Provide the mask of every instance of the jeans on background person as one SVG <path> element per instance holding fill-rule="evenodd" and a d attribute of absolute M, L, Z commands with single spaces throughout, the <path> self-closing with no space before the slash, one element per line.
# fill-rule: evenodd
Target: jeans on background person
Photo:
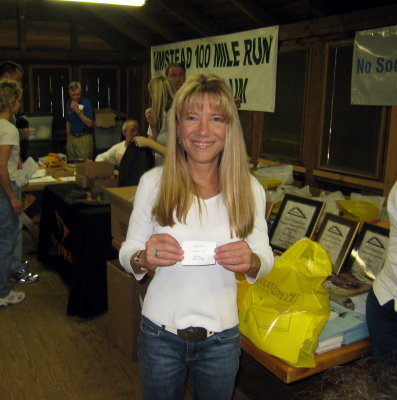
<path fill-rule="evenodd" d="M 370 335 L 371 347 L 372 354 L 376 360 L 386 364 L 396 365 L 397 357 L 396 339 L 397 335 L 397 313 L 394 307 L 394 300 L 391 300 L 382 306 L 379 303 L 372 289 L 368 293 L 366 304 L 366 313 L 367 323 Z"/>
<path fill-rule="evenodd" d="M 10 274 L 17 273 L 20 268 L 21 268 L 22 258 L 22 246 L 23 234 L 22 236 L 23 222 L 21 216 L 18 216 L 18 226 L 17 243 L 14 249 L 11 262 L 10 270 Z"/>
<path fill-rule="evenodd" d="M 17 243 L 19 224 L 19 217 L 14 215 L 11 205 L 7 196 L 2 187 L 0 187 L 0 298 L 7 297 L 11 289 L 9 283 L 8 283 L 11 271 L 11 265 L 16 245 L 17 247 Z M 15 182 L 10 182 L 15 193 L 20 200 L 20 192 Z"/>
<path fill-rule="evenodd" d="M 215 333 L 204 340 L 199 342 L 189 342 L 180 338 L 175 334 L 168 331 L 142 316 L 138 355 L 144 399 L 157 400 L 181 400 L 185 389 L 186 377 L 189 369 L 193 383 L 193 399 L 198 400 L 228 400 L 232 398 L 234 384 L 239 367 L 240 347 L 240 336 L 237 326 L 219 333 Z"/>

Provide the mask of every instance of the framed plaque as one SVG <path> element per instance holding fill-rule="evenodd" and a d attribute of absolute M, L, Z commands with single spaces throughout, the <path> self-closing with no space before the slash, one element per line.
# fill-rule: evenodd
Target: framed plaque
<path fill-rule="evenodd" d="M 382 268 L 386 258 L 389 239 L 389 229 L 368 223 L 364 223 L 360 232 L 354 242 L 352 250 L 346 264 L 346 269 L 351 271 L 358 279 L 371 284 Z"/>
<path fill-rule="evenodd" d="M 360 223 L 332 214 L 326 212 L 318 234 L 317 241 L 327 252 L 331 260 L 333 273 L 338 274 L 347 258 L 355 237 L 356 237 Z"/>
<path fill-rule="evenodd" d="M 318 222 L 325 205 L 323 202 L 288 194 L 286 194 L 281 204 L 280 209 L 276 216 L 270 235 L 270 244 L 274 251 L 283 252 L 297 241 L 305 237 L 312 238 L 313 233 Z"/>

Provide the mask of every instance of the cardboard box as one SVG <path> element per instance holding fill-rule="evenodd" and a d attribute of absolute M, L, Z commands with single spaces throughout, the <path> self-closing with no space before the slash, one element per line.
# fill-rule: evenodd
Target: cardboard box
<path fill-rule="evenodd" d="M 110 177 L 114 175 L 114 165 L 108 162 L 100 162 L 87 161 L 76 164 L 76 175 L 82 175 L 86 177 L 93 178 L 106 178 Z"/>
<path fill-rule="evenodd" d="M 117 240 L 121 243 L 125 240 L 128 227 L 129 221 L 133 206 L 133 203 L 137 187 L 138 186 L 128 186 L 126 187 L 110 188 L 106 188 L 105 191 L 110 201 L 111 207 L 111 229 L 112 237 Z"/>
<path fill-rule="evenodd" d="M 137 360 L 138 337 L 140 329 L 141 311 L 144 297 L 150 281 L 150 277 L 144 277 L 141 281 L 137 281 L 134 276 L 127 274 L 125 270 L 121 267 L 118 260 L 107 261 L 107 278 L 108 300 L 107 323 L 107 331 L 109 339 L 133 361 Z"/>
<path fill-rule="evenodd" d="M 51 176 L 55 178 L 58 177 L 65 177 L 74 176 L 75 172 L 75 169 L 71 167 L 55 167 L 51 168 L 47 168 L 46 170 L 46 174 Z"/>
<path fill-rule="evenodd" d="M 95 109 L 95 124 L 97 127 L 106 128 L 112 127 L 116 125 L 116 116 L 115 112 L 111 109 L 109 108 L 105 108 L 107 109 Z"/>
<path fill-rule="evenodd" d="M 76 184 L 77 184 L 83 188 L 88 188 L 88 177 L 85 176 L 80 174 L 76 173 Z"/>
<path fill-rule="evenodd" d="M 113 177 L 107 178 L 87 178 L 87 187 L 91 189 L 101 190 L 101 189 L 109 187 L 117 187 L 118 183 L 118 178 L 114 176 Z"/>

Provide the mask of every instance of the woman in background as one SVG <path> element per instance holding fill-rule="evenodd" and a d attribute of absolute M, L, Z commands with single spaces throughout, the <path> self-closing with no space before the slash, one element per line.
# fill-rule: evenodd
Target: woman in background
<path fill-rule="evenodd" d="M 151 79 L 148 85 L 148 89 L 151 99 L 151 107 L 144 112 L 148 123 L 151 129 L 152 137 L 137 137 L 132 141 L 139 147 L 147 147 L 151 149 L 155 152 L 155 164 L 159 165 L 163 164 L 168 134 L 168 128 L 167 117 L 173 101 L 174 93 L 172 86 L 168 79 L 162 76 L 158 76 Z"/>
<path fill-rule="evenodd" d="M 8 282 L 10 278 L 13 253 L 17 242 L 19 221 L 18 217 L 22 212 L 21 194 L 16 182 L 16 173 L 18 168 L 20 147 L 19 143 L 19 133 L 16 127 L 9 122 L 10 116 L 18 111 L 21 105 L 22 89 L 16 81 L 6 80 L 0 80 L 0 306 L 5 306 L 19 303 L 24 300 L 25 296 L 24 292 L 12 291 Z"/>
<path fill-rule="evenodd" d="M 269 242 L 265 218 L 266 198 L 264 190 L 257 180 L 250 174 L 242 131 L 235 103 L 230 89 L 223 80 L 213 75 L 199 75 L 187 81 L 177 92 L 170 112 L 167 151 L 164 167 L 155 168 L 143 175 L 138 186 L 126 240 L 120 249 L 120 261 L 124 268 L 139 280 L 151 269 L 155 272 L 144 300 L 138 352 L 144 400 L 182 399 L 188 369 L 193 381 L 193 396 L 196 400 L 231 399 L 239 365 L 240 339 L 238 329 L 237 294 L 235 272 L 244 273 L 250 283 L 267 274 L 273 266 L 273 257 Z"/>

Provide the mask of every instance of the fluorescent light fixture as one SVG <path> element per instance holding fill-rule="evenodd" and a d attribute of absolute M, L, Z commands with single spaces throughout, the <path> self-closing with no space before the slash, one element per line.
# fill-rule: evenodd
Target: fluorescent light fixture
<path fill-rule="evenodd" d="M 132 6 L 142 6 L 144 5 L 146 0 L 52 0 L 55 1 L 62 1 L 77 2 L 88 3 L 107 4 L 115 5 Z"/>

